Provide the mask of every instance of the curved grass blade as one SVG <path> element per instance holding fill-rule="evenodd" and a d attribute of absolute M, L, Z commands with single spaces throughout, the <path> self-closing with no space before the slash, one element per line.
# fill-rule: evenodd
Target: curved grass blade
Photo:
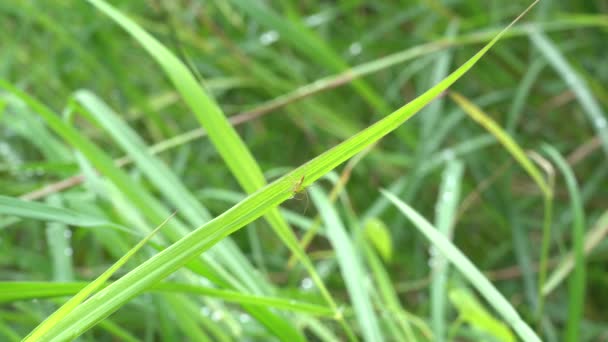
<path fill-rule="evenodd" d="M 161 282 L 148 289 L 146 292 L 175 293 L 190 294 L 216 298 L 226 302 L 241 304 L 247 304 L 270 307 L 296 312 L 306 313 L 314 316 L 334 318 L 334 313 L 330 308 L 316 304 L 308 303 L 302 301 L 273 297 L 255 295 L 229 290 L 220 289 L 188 284 L 168 282 Z M 87 286 L 90 283 L 82 282 L 0 282 L 0 303 L 6 303 L 15 301 L 62 297 L 76 294 Z"/>
<path fill-rule="evenodd" d="M 391 193 L 384 190 L 382 190 L 383 195 L 387 197 L 415 226 L 461 273 L 479 292 L 483 296 L 516 332 L 524 341 L 541 341 L 534 331 L 523 321 L 517 312 L 506 299 L 468 258 L 442 234 L 417 212 Z"/>
<path fill-rule="evenodd" d="M 448 162 L 443 174 L 440 189 L 436 206 L 436 213 L 435 224 L 440 233 L 450 240 L 452 239 L 455 222 L 457 208 L 460 195 L 460 188 L 464 167 L 462 161 L 455 159 Z M 436 253 L 431 253 L 434 259 L 432 263 L 433 267 L 432 282 L 430 288 L 431 322 L 434 333 L 435 340 L 441 342 L 446 340 L 446 313 L 447 285 L 449 268 L 445 259 Z"/>
<path fill-rule="evenodd" d="M 134 234 L 135 232 L 126 228 L 97 217 L 92 216 L 64 208 L 49 205 L 41 203 L 28 201 L 0 195 L 0 214 L 27 218 L 45 221 L 62 223 L 68 225 L 80 227 L 109 227 L 113 229 L 119 230 Z"/>
<path fill-rule="evenodd" d="M 580 324 L 582 320 L 585 301 L 585 279 L 586 275 L 585 264 L 584 245 L 585 215 L 578 183 L 572 170 L 560 153 L 553 147 L 549 145 L 544 145 L 543 149 L 553 160 L 564 176 L 568 190 L 574 219 L 572 227 L 572 234 L 574 262 L 574 270 L 569 282 L 568 290 L 569 294 L 568 311 L 568 317 L 566 326 L 565 341 L 575 342 L 580 340 Z"/>
<path fill-rule="evenodd" d="M 449 295 L 450 300 L 459 313 L 459 319 L 470 324 L 478 330 L 483 331 L 487 335 L 494 337 L 490 339 L 492 341 L 515 342 L 516 340 L 510 329 L 488 312 L 483 304 L 478 301 L 476 297 L 468 288 L 463 287 L 460 287 L 450 290 Z"/>
<path fill-rule="evenodd" d="M 522 148 L 492 119 L 478 107 L 463 96 L 455 92 L 450 92 L 450 97 L 474 120 L 486 129 L 500 141 L 500 142 L 530 176 L 534 180 L 545 196 L 552 197 L 551 189 L 543 177 L 542 174 L 530 159 L 526 155 Z"/>
<path fill-rule="evenodd" d="M 398 127 L 438 96 L 467 72 L 502 36 L 508 29 L 536 3 L 535 1 L 528 9 L 476 54 L 441 82 L 390 115 L 298 168 L 289 174 L 261 189 L 222 214 L 195 230 L 104 289 L 103 296 L 98 294 L 81 304 L 47 334 L 46 338 L 73 339 L 115 311 L 132 298 L 177 270 L 193 258 L 207 250 L 227 236 L 263 215 L 268 211 L 293 196 L 294 180 L 305 178 L 301 185 L 302 190 L 322 176 Z M 14 90 L 12 87 L 0 82 L 1 86 Z"/>
<path fill-rule="evenodd" d="M 608 116 L 604 113 L 592 94 L 584 79 L 578 75 L 555 45 L 541 32 L 537 29 L 530 29 L 530 38 L 540 51 L 568 85 L 577 98 L 600 138 L 604 152 L 608 156 Z"/>
<path fill-rule="evenodd" d="M 47 222 L 45 231 L 47 240 L 47 245 L 52 262 L 53 280 L 58 281 L 71 281 L 74 277 L 74 269 L 72 255 L 71 239 L 70 237 L 72 232 L 65 224 L 56 222 Z M 46 202 L 54 206 L 61 207 L 64 203 L 59 195 L 54 195 L 47 198 Z"/>
<path fill-rule="evenodd" d="M 538 295 L 537 316 L 541 318 L 544 303 L 542 293 L 542 287 L 545 282 L 551 237 L 552 204 L 553 192 L 552 188 L 542 176 L 541 173 L 535 165 L 528 157 L 516 141 L 493 120 L 478 107 L 460 94 L 454 92 L 449 94 L 453 99 L 468 115 L 485 128 L 497 139 L 536 183 L 543 193 L 544 207 L 543 233 L 540 260 L 540 265 L 538 285 Z"/>
<path fill-rule="evenodd" d="M 592 228 L 588 231 L 585 237 L 585 241 L 584 250 L 586 256 L 608 235 L 608 211 L 605 211 L 600 217 Z M 560 264 L 551 275 L 543 287 L 542 292 L 545 296 L 551 293 L 567 276 L 571 272 L 574 267 L 575 262 L 573 253 L 569 253 L 568 255 Z"/>
<path fill-rule="evenodd" d="M 167 218 L 149 234 L 130 250 L 113 265 L 96 279 L 90 283 L 80 291 L 46 319 L 25 337 L 24 341 L 37 341 L 56 325 L 90 295 L 99 290 L 114 273 L 119 269 L 138 251 L 163 227 L 165 223 L 169 221 L 175 214 L 175 212 Z M 105 290 L 100 290 L 99 294 Z"/>
<path fill-rule="evenodd" d="M 378 323 L 377 315 L 374 313 L 369 291 L 367 289 L 365 280 L 366 274 L 358 254 L 356 251 L 352 240 L 348 235 L 341 220 L 338 216 L 330 202 L 328 196 L 319 188 L 313 185 L 310 188 L 311 197 L 319 211 L 320 216 L 325 223 L 328 238 L 336 254 L 336 258 L 345 284 L 354 309 L 355 315 L 361 329 L 362 335 L 366 341 L 381 341 L 385 340 Z"/>

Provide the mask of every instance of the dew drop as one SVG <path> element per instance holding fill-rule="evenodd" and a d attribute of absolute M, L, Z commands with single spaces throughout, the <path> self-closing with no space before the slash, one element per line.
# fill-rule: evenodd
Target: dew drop
<path fill-rule="evenodd" d="M 455 157 L 455 155 L 451 148 L 450 150 L 449 148 L 443 151 L 443 156 L 444 160 L 449 161 L 454 159 Z"/>
<path fill-rule="evenodd" d="M 71 247 L 67 247 L 66 249 L 65 247 L 64 254 L 69 257 L 73 255 L 73 249 Z"/>
<path fill-rule="evenodd" d="M 241 313 L 239 316 L 239 321 L 244 324 L 249 322 L 251 321 L 251 317 L 247 314 L 245 313 Z"/>
<path fill-rule="evenodd" d="M 199 280 L 199 284 L 202 286 L 207 287 L 211 287 L 212 283 L 206 278 L 204 277 L 200 277 Z"/>
<path fill-rule="evenodd" d="M 222 311 L 214 311 L 211 316 L 211 319 L 216 322 L 221 320 L 223 317 L 224 316 Z"/>
<path fill-rule="evenodd" d="M 314 27 L 319 25 L 326 21 L 327 21 L 327 15 L 326 15 L 322 13 L 318 13 L 310 16 L 304 19 L 304 23 L 308 26 Z"/>
<path fill-rule="evenodd" d="M 349 53 L 354 56 L 359 55 L 362 51 L 362 45 L 358 42 L 353 42 L 349 47 Z"/>
<path fill-rule="evenodd" d="M 273 30 L 272 31 L 268 31 L 263 33 L 260 37 L 259 39 L 261 44 L 264 45 L 269 45 L 273 43 L 279 39 L 279 33 Z"/>
<path fill-rule="evenodd" d="M 453 193 L 450 191 L 446 191 L 443 193 L 442 200 L 444 201 L 448 201 L 453 197 Z"/>
<path fill-rule="evenodd" d="M 300 285 L 301 289 L 305 290 L 309 290 L 312 289 L 313 285 L 314 285 L 312 279 L 307 277 L 302 280 Z"/>

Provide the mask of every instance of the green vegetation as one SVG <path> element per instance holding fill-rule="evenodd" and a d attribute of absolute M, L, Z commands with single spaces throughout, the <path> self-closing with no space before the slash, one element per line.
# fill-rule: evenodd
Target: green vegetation
<path fill-rule="evenodd" d="M 592 341 L 605 339 L 608 332 L 605 260 L 608 255 L 608 78 L 606 38 L 608 8 L 601 2 L 509 2 L 289 1 L 88 1 L 50 2 L 29 0 L 0 3 L 0 288 L 0 341 L 241 341 L 516 341 Z"/>

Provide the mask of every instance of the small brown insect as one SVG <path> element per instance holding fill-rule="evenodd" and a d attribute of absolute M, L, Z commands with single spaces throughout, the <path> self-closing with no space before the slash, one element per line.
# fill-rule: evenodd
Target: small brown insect
<path fill-rule="evenodd" d="M 296 182 L 292 190 L 294 196 L 299 193 L 303 191 L 304 190 L 302 187 L 305 177 L 305 175 L 304 175 L 298 180 L 300 181 Z"/>
<path fill-rule="evenodd" d="M 291 199 L 300 200 L 305 199 L 306 201 L 304 212 L 305 213 L 308 206 L 308 197 L 304 187 L 303 186 L 305 175 L 303 175 L 294 185 L 292 189 L 292 195 Z M 297 196 L 301 194 L 303 194 L 303 198 L 299 196 Z"/>

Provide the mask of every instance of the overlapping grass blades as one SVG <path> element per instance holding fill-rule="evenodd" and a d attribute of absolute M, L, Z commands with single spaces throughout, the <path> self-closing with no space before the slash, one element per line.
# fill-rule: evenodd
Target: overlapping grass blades
<path fill-rule="evenodd" d="M 540 267 L 538 279 L 538 297 L 537 316 L 540 320 L 544 307 L 544 297 L 542 293 L 542 288 L 545 283 L 549 256 L 551 236 L 552 210 L 553 206 L 553 193 L 552 184 L 544 179 L 540 171 L 515 140 L 497 123 L 478 107 L 460 94 L 456 93 L 451 93 L 450 95 L 472 119 L 476 121 L 493 135 L 513 157 L 534 181 L 541 190 L 543 194 L 544 212 L 544 217 L 542 231 L 542 243 L 540 257 Z"/>
<path fill-rule="evenodd" d="M 213 98 L 209 96 L 182 62 L 165 47 L 131 20 L 108 4 L 101 0 L 88 0 L 95 6 L 119 24 L 137 40 L 159 64 L 207 132 L 216 149 L 243 189 L 248 193 L 253 193 L 266 184 L 262 171 L 247 147 L 227 119 Z M 306 268 L 328 304 L 337 311 L 336 304 L 315 270 L 310 260 L 299 246 L 293 233 L 284 219 L 277 210 L 271 208 L 266 214 L 266 219 L 283 241 L 301 261 Z"/>
<path fill-rule="evenodd" d="M 74 308 L 80 304 L 88 297 L 95 292 L 99 293 L 100 290 L 115 272 L 127 263 L 132 256 L 138 251 L 165 225 L 167 221 L 171 219 L 176 214 L 173 213 L 153 230 L 143 239 L 137 244 L 115 263 L 102 274 L 93 281 L 89 283 L 52 314 L 35 329 L 23 340 L 28 341 L 37 341 L 43 336 L 55 325 L 71 312 Z"/>
<path fill-rule="evenodd" d="M 140 183 L 132 182 L 128 175 L 116 166 L 113 161 L 106 153 L 84 136 L 75 128 L 63 121 L 46 106 L 4 81 L 0 80 L 0 85 L 11 92 L 25 103 L 34 111 L 39 114 L 54 131 L 70 144 L 78 149 L 97 170 L 109 179 L 119 189 L 129 202 L 123 204 L 135 207 L 143 216 L 152 221 L 160 221 L 170 215 L 168 209 L 148 192 L 143 187 Z M 192 270 L 222 286 L 244 289 L 239 281 L 228 274 L 225 269 L 214 258 L 205 255 L 189 264 Z M 301 334 L 288 322 L 275 314 L 262 307 L 246 307 L 251 314 L 281 338 L 296 339 L 302 339 Z M 169 241 L 176 241 L 189 232 L 186 225 L 177 218 L 169 222 L 163 232 Z M 236 274 L 240 277 L 244 274 Z"/>
<path fill-rule="evenodd" d="M 584 246 L 585 216 L 578 183 L 571 168 L 570 168 L 565 160 L 555 148 L 549 145 L 545 145 L 544 150 L 549 155 L 563 175 L 565 179 L 571 203 L 571 209 L 573 213 L 574 219 L 572 226 L 572 233 L 574 264 L 574 270 L 569 283 L 569 287 L 568 318 L 566 327 L 565 340 L 574 342 L 580 340 L 580 323 L 582 319 L 585 299 L 586 268 L 585 265 Z"/>
<path fill-rule="evenodd" d="M 327 229 L 328 238 L 335 251 L 340 268 L 341 273 L 348 291 L 351 303 L 352 303 L 356 318 L 361 328 L 363 337 L 367 341 L 384 341 L 385 337 L 381 330 L 370 299 L 368 284 L 364 281 L 366 272 L 363 267 L 362 261 L 359 257 L 361 253 L 357 253 L 355 249 L 355 245 L 347 233 L 343 223 L 339 216 L 331 205 L 327 195 L 319 188 L 315 184 L 309 188 L 311 196 Z"/>
<path fill-rule="evenodd" d="M 471 59 L 440 83 L 411 102 L 379 122 L 299 168 L 289 175 L 278 180 L 258 191 L 223 214 L 212 220 L 149 260 L 105 289 L 101 295 L 95 295 L 72 311 L 65 319 L 51 329 L 46 337 L 64 339 L 74 338 L 117 309 L 130 299 L 181 267 L 189 260 L 208 249 L 226 236 L 259 217 L 293 195 L 295 183 L 301 182 L 300 186 L 305 187 L 344 161 L 396 128 L 444 91 L 476 63 L 501 37 L 501 33 Z M 50 126 L 59 131 L 64 131 L 66 139 L 71 139 L 72 145 L 82 141 L 73 130 L 68 129 L 50 115 L 44 115 Z M 18 94 L 24 95 L 6 84 L 5 87 Z M 95 152 L 89 143 L 85 148 Z"/>
<path fill-rule="evenodd" d="M 383 190 L 382 192 L 416 227 L 461 273 L 480 293 L 487 301 L 493 307 L 524 341 L 541 341 L 534 331 L 523 321 L 517 312 L 511 305 L 490 282 L 460 250 L 456 247 L 442 234 L 418 213 L 391 193 Z"/>
<path fill-rule="evenodd" d="M 219 289 L 195 285 L 171 282 L 162 282 L 148 289 L 147 292 L 171 293 L 185 293 L 210 297 L 220 299 L 229 303 L 248 304 L 259 306 L 270 307 L 296 312 L 305 313 L 315 316 L 331 318 L 334 316 L 334 312 L 328 308 L 323 306 L 290 299 L 247 294 L 235 291 Z M 62 297 L 77 294 L 91 283 L 81 282 L 0 282 L 0 303 L 13 302 L 19 300 L 31 300 L 47 298 Z M 82 298 L 81 294 L 77 297 Z"/>

